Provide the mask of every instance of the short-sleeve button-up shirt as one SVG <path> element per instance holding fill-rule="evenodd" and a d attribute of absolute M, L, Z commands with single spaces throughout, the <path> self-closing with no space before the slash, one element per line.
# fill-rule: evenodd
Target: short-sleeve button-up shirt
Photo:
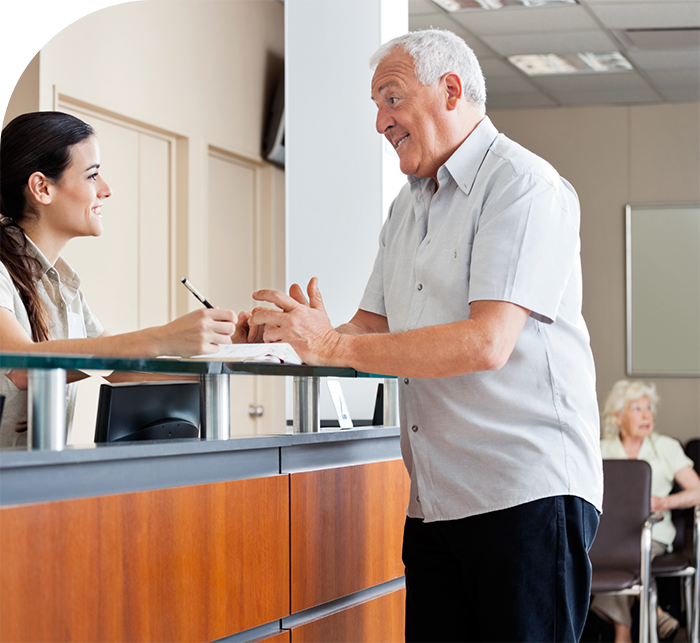
<path fill-rule="evenodd" d="M 412 378 L 400 385 L 401 450 L 412 481 L 408 515 L 430 521 L 460 518 L 501 509 L 556 495 L 576 495 L 602 508 L 602 473 L 594 366 L 586 327 L 581 314 L 582 291 L 579 249 L 579 204 L 574 189 L 546 162 L 500 134 L 486 117 L 439 170 L 437 179 L 410 177 L 393 204 L 380 236 L 380 247 L 360 308 L 387 317 L 390 330 L 396 332 L 467 319 L 472 301 L 491 300 L 511 302 L 532 311 L 507 363 L 499 370 L 435 379 Z"/>

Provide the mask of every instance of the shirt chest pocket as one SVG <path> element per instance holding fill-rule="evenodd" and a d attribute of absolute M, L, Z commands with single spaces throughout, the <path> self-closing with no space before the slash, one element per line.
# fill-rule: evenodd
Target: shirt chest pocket
<path fill-rule="evenodd" d="M 434 249 L 427 272 L 429 276 L 426 285 L 430 291 L 430 295 L 435 298 L 436 304 L 440 307 L 447 317 L 444 321 L 455 321 L 468 318 L 469 284 L 471 266 L 472 243 L 460 243 L 456 244 L 445 244 L 441 247 Z"/>

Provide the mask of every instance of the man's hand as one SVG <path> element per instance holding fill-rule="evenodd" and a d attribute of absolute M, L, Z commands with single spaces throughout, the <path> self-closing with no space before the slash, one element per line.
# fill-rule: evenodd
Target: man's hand
<path fill-rule="evenodd" d="M 234 333 L 231 337 L 231 342 L 235 344 L 242 343 L 258 343 L 263 341 L 264 327 L 256 325 L 252 320 L 252 313 L 244 311 L 238 312 L 238 320 L 236 324 L 236 329 Z"/>
<path fill-rule="evenodd" d="M 333 328 L 325 310 L 317 279 L 313 277 L 307 286 L 308 300 L 297 283 L 291 286 L 289 295 L 273 290 L 263 290 L 253 293 L 253 299 L 273 304 L 280 310 L 264 307 L 259 307 L 253 310 L 251 321 L 255 326 L 264 326 L 263 338 L 265 342 L 286 342 L 291 344 L 305 363 L 316 365 L 328 365 L 332 363 L 333 353 L 339 339 L 339 333 Z"/>

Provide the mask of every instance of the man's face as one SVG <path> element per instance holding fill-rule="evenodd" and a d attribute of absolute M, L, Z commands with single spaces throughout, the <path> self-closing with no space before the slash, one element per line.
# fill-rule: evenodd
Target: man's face
<path fill-rule="evenodd" d="M 372 98 L 378 109 L 376 124 L 377 131 L 385 136 L 397 152 L 402 173 L 435 178 L 439 168 L 449 157 L 453 151 L 447 139 L 445 96 L 441 81 L 432 86 L 422 85 L 414 76 L 414 63 L 412 57 L 398 46 L 386 56 L 376 68 L 372 81 Z"/>

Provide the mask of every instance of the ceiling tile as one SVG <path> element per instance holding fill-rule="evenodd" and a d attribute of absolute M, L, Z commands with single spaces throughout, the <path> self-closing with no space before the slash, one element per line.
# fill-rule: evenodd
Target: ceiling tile
<path fill-rule="evenodd" d="M 532 83 L 550 92 L 556 92 L 569 91 L 576 92 L 580 91 L 613 89 L 617 88 L 621 89 L 648 88 L 647 82 L 636 72 L 613 72 L 609 73 L 587 73 L 543 76 L 531 77 Z"/>
<path fill-rule="evenodd" d="M 700 53 L 696 50 L 684 50 L 666 51 L 633 51 L 627 52 L 627 57 L 638 67 L 645 70 L 662 70 L 685 69 L 694 69 L 698 74 L 700 71 Z"/>
<path fill-rule="evenodd" d="M 567 32 L 560 33 L 556 32 L 543 33 L 483 36 L 482 40 L 495 51 L 504 56 L 520 54 L 545 53 L 554 53 L 561 54 L 583 52 L 590 52 L 599 53 L 617 50 L 618 46 L 601 30 L 595 31 Z"/>
<path fill-rule="evenodd" d="M 491 93 L 537 93 L 540 91 L 525 78 L 521 77 L 506 78 L 502 77 L 490 77 L 486 76 L 487 97 Z"/>
<path fill-rule="evenodd" d="M 431 0 L 409 0 L 409 15 L 416 15 L 430 13 L 435 13 L 440 10 Z"/>
<path fill-rule="evenodd" d="M 665 0 L 661 2 L 627 2 L 591 4 L 590 8 L 607 28 L 629 29 L 659 28 L 700 26 L 700 2 L 682 2 L 671 0 Z"/>
<path fill-rule="evenodd" d="M 511 34 L 535 32 L 542 32 L 550 30 L 561 31 L 581 31 L 597 28 L 597 24 L 590 16 L 583 7 L 575 5 L 533 8 L 516 8 L 486 11 L 471 11 L 451 14 L 453 18 L 476 35 L 495 34 Z"/>
<path fill-rule="evenodd" d="M 580 4 L 584 5 L 605 4 L 657 4 L 663 0 L 577 0 Z M 693 3 L 697 4 L 700 0 L 674 0 L 678 2 Z"/>
<path fill-rule="evenodd" d="M 656 71 L 648 72 L 649 79 L 662 91 L 667 88 L 674 88 L 685 87 L 689 89 L 695 89 L 696 94 L 700 89 L 700 74 L 693 70 L 667 70 L 663 71 Z"/>
<path fill-rule="evenodd" d="M 540 93 L 531 94 L 519 93 L 517 94 L 499 94 L 487 95 L 487 109 L 519 108 L 526 107 L 546 107 L 558 105 L 552 99 Z"/>
<path fill-rule="evenodd" d="M 695 87 L 686 86 L 682 87 L 672 87 L 659 89 L 661 92 L 665 99 L 672 102 L 698 102 L 700 99 L 700 91 Z"/>
<path fill-rule="evenodd" d="M 582 105 L 623 105 L 656 103 L 660 102 L 659 96 L 652 89 L 648 88 L 629 88 L 609 89 L 597 91 L 561 91 L 563 92 L 552 91 L 551 94 L 563 105 L 569 106 Z"/>
<path fill-rule="evenodd" d="M 516 69 L 509 63 L 496 58 L 489 58 L 480 61 L 481 67 L 485 77 L 488 78 L 502 77 L 507 78 L 522 77 L 522 73 Z"/>
<path fill-rule="evenodd" d="M 494 56 L 494 52 L 483 44 L 481 41 L 452 20 L 445 13 L 435 13 L 409 17 L 409 30 L 413 30 L 433 28 L 446 29 L 451 31 L 462 37 L 473 50 L 479 59 L 491 56 Z"/>

